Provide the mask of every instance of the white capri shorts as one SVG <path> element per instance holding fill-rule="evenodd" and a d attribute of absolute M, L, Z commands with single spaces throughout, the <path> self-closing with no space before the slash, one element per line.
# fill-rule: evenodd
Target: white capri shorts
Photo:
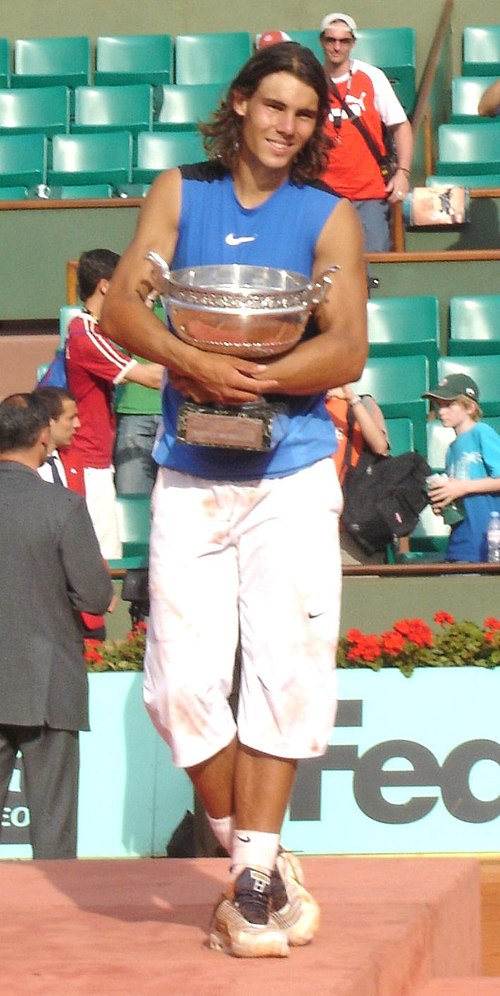
<path fill-rule="evenodd" d="M 150 608 L 144 682 L 144 700 L 154 725 L 171 747 L 174 764 L 188 768 L 211 757 L 229 744 L 236 734 L 240 742 L 263 753 L 285 758 L 317 757 L 325 752 L 334 721 L 336 704 L 335 659 L 339 624 L 341 581 L 338 523 L 343 498 L 331 457 L 288 477 L 233 484 L 200 479 L 161 467 L 152 496 L 153 514 L 150 553 Z M 238 637 L 241 641 L 241 674 L 236 725 L 229 703 Z"/>
<path fill-rule="evenodd" d="M 101 554 L 104 559 L 120 559 L 122 555 L 122 544 L 119 536 L 118 521 L 116 511 L 116 494 L 114 482 L 114 468 L 111 466 L 107 468 L 84 468 L 85 495 L 87 506 L 99 544 Z"/>

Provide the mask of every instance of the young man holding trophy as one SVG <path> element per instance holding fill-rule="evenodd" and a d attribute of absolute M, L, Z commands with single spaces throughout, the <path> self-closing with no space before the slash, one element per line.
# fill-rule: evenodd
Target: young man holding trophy
<path fill-rule="evenodd" d="M 323 399 L 327 388 L 358 379 L 366 357 L 366 285 L 361 228 L 353 208 L 315 180 L 325 161 L 323 125 L 329 106 L 324 71 L 310 50 L 288 41 L 257 52 L 240 71 L 210 123 L 202 126 L 209 162 L 170 170 L 157 177 L 142 207 L 136 232 L 113 277 L 101 321 L 106 334 L 132 351 L 164 365 L 163 428 L 154 453 L 160 469 L 154 491 L 150 562 L 150 615 L 145 670 L 145 702 L 155 726 L 170 745 L 175 763 L 185 768 L 203 802 L 214 833 L 232 857 L 230 884 L 214 910 L 210 946 L 241 957 L 286 956 L 289 946 L 310 942 L 319 922 L 319 907 L 304 887 L 298 861 L 278 847 L 281 827 L 291 793 L 298 759 L 319 756 L 326 750 L 335 715 L 335 662 L 341 582 L 338 530 L 341 494 L 331 457 L 337 443 Z M 271 284 L 278 271 L 285 288 L 322 277 L 329 288 L 296 345 L 272 342 L 273 324 L 282 321 L 274 286 L 254 317 L 250 305 L 235 309 L 232 293 L 240 277 L 261 272 Z M 197 279 L 208 267 L 212 282 L 193 314 L 172 300 L 179 270 L 196 297 Z M 228 704 L 237 642 L 241 642 L 241 680 L 236 721 Z M 144 304 L 148 293 L 160 289 L 171 315 L 167 329 Z M 250 337 L 259 323 L 256 350 L 233 346 L 246 322 Z M 231 286 L 213 286 L 219 269 L 236 275 Z M 220 290 L 219 319 L 213 311 Z M 225 330 L 216 346 L 217 324 Z"/>

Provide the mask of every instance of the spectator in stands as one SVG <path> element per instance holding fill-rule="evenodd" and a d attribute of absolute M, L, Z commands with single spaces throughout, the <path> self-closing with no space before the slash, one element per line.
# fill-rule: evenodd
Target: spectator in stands
<path fill-rule="evenodd" d="M 309 48 L 286 42 L 262 48 L 241 69 L 210 123 L 202 128 L 210 161 L 168 170 L 156 179 L 141 210 L 137 231 L 111 282 L 102 320 L 109 336 L 169 368 L 163 395 L 163 433 L 154 450 L 159 470 L 154 492 L 150 560 L 150 610 L 144 696 L 155 726 L 171 746 L 176 764 L 186 769 L 208 813 L 215 836 L 231 856 L 231 883 L 215 909 L 210 938 L 211 946 L 242 957 L 285 956 L 289 945 L 311 941 L 318 924 L 318 906 L 304 887 L 292 856 L 279 852 L 279 834 L 292 789 L 298 758 L 318 757 L 327 749 L 335 709 L 333 679 L 340 593 L 338 524 L 341 496 L 331 459 L 336 439 L 323 402 L 328 387 L 359 377 L 366 355 L 366 286 L 361 226 L 352 205 L 313 183 L 322 165 L 328 96 L 323 69 Z M 143 301 L 155 282 L 150 252 L 158 253 L 172 267 L 229 264 L 281 267 L 317 276 L 337 260 L 342 265 L 316 315 L 313 333 L 284 354 L 259 361 L 201 350 L 184 342 L 145 309 Z M 221 423 L 209 415 L 215 446 L 188 444 L 177 439 L 177 415 L 187 401 L 236 407 L 223 438 L 216 439 Z M 237 447 L 234 441 L 244 402 L 257 402 L 266 394 L 283 405 L 268 449 Z M 239 628 L 241 632 L 241 682 L 236 724 L 228 704 Z"/>
<path fill-rule="evenodd" d="M 390 448 L 383 413 L 374 399 L 369 395 L 358 396 L 350 384 L 328 390 L 326 406 L 335 426 L 338 448 L 334 456 L 334 460 L 340 484 L 343 486 L 348 467 L 356 465 L 363 450 L 367 448 L 377 455 L 384 456 L 388 454 Z M 368 555 L 342 527 L 342 519 L 340 525 L 340 545 L 343 564 L 377 563 L 382 559 L 380 554 Z"/>
<path fill-rule="evenodd" d="M 286 32 L 279 30 L 268 30 L 257 35 L 256 40 L 256 46 L 257 50 L 279 43 L 292 40 Z"/>
<path fill-rule="evenodd" d="M 479 115 L 489 117 L 495 117 L 500 116 L 500 79 L 498 79 L 485 90 L 480 99 L 478 105 L 478 111 Z"/>
<path fill-rule="evenodd" d="M 37 473 L 49 446 L 49 418 L 45 402 L 35 393 L 10 396 L 0 403 L 0 559 L 2 566 L 0 585 L 0 807 L 1 813 L 18 751 L 22 752 L 30 816 L 30 838 L 35 859 L 76 858 L 78 779 L 78 730 L 88 730 L 88 686 L 78 614 L 83 611 L 102 614 L 110 603 L 113 592 L 84 500 L 67 489 L 49 486 Z"/>
<path fill-rule="evenodd" d="M 68 448 L 80 424 L 75 398 L 67 389 L 47 386 L 36 388 L 37 396 L 42 398 L 46 405 L 49 416 L 49 441 L 46 459 L 37 472 L 47 482 L 70 488 L 85 497 L 85 488 L 83 468 L 73 452 L 73 459 L 68 458 Z M 104 640 L 106 636 L 104 616 L 81 612 L 84 635 L 88 638 Z M 115 598 L 107 610 L 113 611 Z"/>
<path fill-rule="evenodd" d="M 153 447 L 161 418 L 161 397 L 160 392 L 132 382 L 124 382 L 117 387 L 115 395 L 116 433 L 114 453 L 115 485 L 117 494 L 150 494 L 156 479 L 157 465 L 152 456 Z M 146 305 L 153 308 L 156 295 L 151 293 L 146 299 Z M 134 356 L 141 363 L 145 362 L 140 357 Z"/>
<path fill-rule="evenodd" d="M 100 330 L 99 321 L 104 299 L 119 256 L 108 249 L 95 249 L 83 253 L 78 263 L 77 278 L 79 295 L 84 305 L 82 312 L 71 320 L 66 341 L 66 363 L 69 388 L 76 400 L 81 425 L 69 448 L 70 460 L 75 453 L 83 466 L 86 500 L 103 555 L 106 559 L 119 558 L 122 552 L 116 517 L 114 475 L 112 461 L 115 433 L 115 418 L 113 408 L 113 388 L 125 380 L 153 388 L 160 388 L 163 369 L 159 364 L 140 364 L 128 354 L 114 345 Z"/>
<path fill-rule="evenodd" d="M 66 388 L 52 387 L 38 387 L 37 396 L 42 398 L 46 405 L 50 420 L 49 425 L 50 431 L 47 457 L 38 472 L 42 478 L 50 483 L 58 483 L 84 494 L 83 469 L 75 460 L 66 463 L 67 451 L 80 424 L 76 402 L 74 396 Z"/>
<path fill-rule="evenodd" d="M 327 134 L 332 141 L 328 164 L 321 178 L 339 194 L 350 199 L 358 211 L 365 232 L 365 251 L 370 252 L 384 252 L 390 250 L 390 205 L 404 200 L 408 193 L 413 150 L 412 130 L 406 115 L 385 74 L 379 69 L 351 57 L 356 39 L 357 26 L 352 17 L 342 13 L 331 13 L 324 17 L 320 26 L 320 39 L 325 55 L 324 67 L 330 89 L 330 112 L 326 127 Z M 397 165 L 394 175 L 384 179 L 377 157 L 385 155 L 384 128 L 388 130 L 390 141 L 394 143 Z"/>
<path fill-rule="evenodd" d="M 447 450 L 445 466 L 447 477 L 434 482 L 428 493 L 434 513 L 440 514 L 445 507 L 458 500 L 462 501 L 465 514 L 464 520 L 452 525 L 446 556 L 447 561 L 484 562 L 488 560 L 487 539 L 487 529 L 492 511 L 500 511 L 500 438 L 493 428 L 481 422 L 482 413 L 479 404 L 479 390 L 477 384 L 468 375 L 457 373 L 443 378 L 436 387 L 423 395 L 435 404 L 438 416 L 442 424 L 453 429 L 456 437 Z"/>

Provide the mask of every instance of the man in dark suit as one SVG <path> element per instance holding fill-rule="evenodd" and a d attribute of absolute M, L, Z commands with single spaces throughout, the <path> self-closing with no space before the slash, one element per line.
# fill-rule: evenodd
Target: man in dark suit
<path fill-rule="evenodd" d="M 35 394 L 12 396 L 0 403 L 0 806 L 1 812 L 18 750 L 23 756 L 27 800 L 31 814 L 30 836 L 34 858 L 71 858 L 76 856 L 78 778 L 79 761 L 78 730 L 88 730 L 88 685 L 79 612 L 103 613 L 114 595 L 110 578 L 103 563 L 84 498 L 66 488 L 55 488 L 41 479 L 36 470 L 45 461 L 49 440 L 49 418 L 44 401 Z"/>

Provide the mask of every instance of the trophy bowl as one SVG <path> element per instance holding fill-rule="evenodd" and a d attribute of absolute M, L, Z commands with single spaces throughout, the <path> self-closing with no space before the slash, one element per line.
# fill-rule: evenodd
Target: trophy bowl
<path fill-rule="evenodd" d="M 304 275 L 284 269 L 238 264 L 227 264 L 193 267 L 171 271 L 163 259 L 157 253 L 149 253 L 147 257 L 153 264 L 153 285 L 160 293 L 166 311 L 178 336 L 185 342 L 204 350 L 250 358 L 268 357 L 288 351 L 299 341 L 313 307 L 321 301 L 329 286 L 337 266 L 331 266 L 314 284 Z"/>

